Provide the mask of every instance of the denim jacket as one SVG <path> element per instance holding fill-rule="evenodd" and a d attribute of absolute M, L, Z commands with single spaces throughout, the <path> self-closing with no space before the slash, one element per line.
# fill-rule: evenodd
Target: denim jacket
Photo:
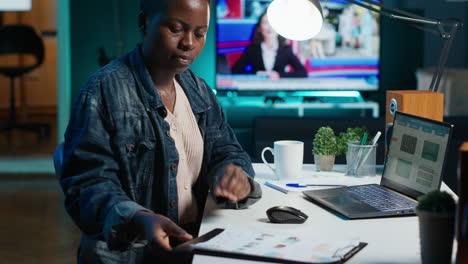
<path fill-rule="evenodd" d="M 135 213 L 140 210 L 152 211 L 166 216 L 176 223 L 178 222 L 178 205 L 176 179 L 179 157 L 174 141 L 169 134 L 169 125 L 164 119 L 167 113 L 143 61 L 139 44 L 132 52 L 114 61 L 91 76 L 87 83 L 81 90 L 74 103 L 71 118 L 65 135 L 63 173 L 60 182 L 65 195 L 65 204 L 67 211 L 83 233 L 78 259 L 80 263 L 139 263 L 138 259 L 142 259 L 142 251 L 136 246 L 139 240 L 133 235 L 129 223 Z M 198 179 L 192 188 L 199 204 L 198 208 L 203 209 L 209 189 L 221 179 L 224 174 L 225 165 L 232 163 L 238 165 L 249 175 L 252 191 L 249 196 L 238 204 L 232 204 L 222 199 L 217 199 L 220 203 L 224 202 L 227 208 L 248 206 L 261 198 L 261 187 L 252 180 L 254 173 L 249 157 L 243 150 L 225 119 L 224 114 L 214 94 L 205 82 L 188 69 L 175 77 L 188 97 L 204 141 L 204 151 L 201 171 Z"/>

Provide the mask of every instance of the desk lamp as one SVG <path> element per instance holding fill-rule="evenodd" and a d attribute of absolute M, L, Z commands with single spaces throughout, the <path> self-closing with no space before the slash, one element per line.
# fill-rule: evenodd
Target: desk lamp
<path fill-rule="evenodd" d="M 443 49 L 439 59 L 438 65 L 431 82 L 429 89 L 426 91 L 412 91 L 408 90 L 400 91 L 387 91 L 387 108 L 386 123 L 390 125 L 393 121 L 394 112 L 398 110 L 404 112 L 437 120 L 442 121 L 443 117 L 443 94 L 437 92 L 450 48 L 457 31 L 463 25 L 458 19 L 431 20 L 408 12 L 383 5 L 370 0 L 345 0 L 348 2 L 354 4 L 392 19 L 398 20 L 417 28 L 441 37 L 445 41 Z M 288 39 L 297 40 L 304 40 L 309 39 L 318 34 L 321 28 L 323 19 L 322 10 L 321 6 L 318 0 L 274 0 L 268 8 L 267 13 L 268 20 L 273 28 L 281 35 Z M 435 27 L 436 29 L 425 27 L 427 25 Z"/>
<path fill-rule="evenodd" d="M 32 1 L 30 0 L 1 0 L 0 3 L 0 10 L 3 11 L 30 11 L 32 7 Z"/>
<path fill-rule="evenodd" d="M 0 0 L 0 26 L 4 25 L 3 24 L 3 13 L 1 12 L 8 11 L 30 11 L 32 7 L 32 0 Z"/>

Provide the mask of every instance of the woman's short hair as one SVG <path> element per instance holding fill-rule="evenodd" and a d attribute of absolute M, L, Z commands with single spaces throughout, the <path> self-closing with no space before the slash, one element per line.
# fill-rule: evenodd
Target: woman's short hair
<path fill-rule="evenodd" d="M 140 3 L 140 11 L 146 14 L 151 15 L 152 15 L 158 11 L 162 11 L 166 9 L 168 5 L 168 0 L 141 0 Z"/>
<path fill-rule="evenodd" d="M 167 8 L 170 0 L 140 0 L 140 11 L 146 14 L 151 15 L 155 14 L 157 12 L 165 11 Z M 210 0 L 205 0 L 209 3 L 210 3 Z"/>

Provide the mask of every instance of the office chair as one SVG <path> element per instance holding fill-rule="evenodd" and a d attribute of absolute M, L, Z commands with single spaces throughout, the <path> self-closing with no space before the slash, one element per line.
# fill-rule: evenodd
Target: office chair
<path fill-rule="evenodd" d="M 35 57 L 36 63 L 32 65 L 17 65 L 13 66 L 7 65 L 0 65 L 0 73 L 10 78 L 10 110 L 8 120 L 6 124 L 0 124 L 0 131 L 7 131 L 9 132 L 14 129 L 18 129 L 32 131 L 37 133 L 39 141 L 44 137 L 49 138 L 50 134 L 50 125 L 45 123 L 18 123 L 16 119 L 15 84 L 14 79 L 30 72 L 38 67 L 43 63 L 44 57 L 44 45 L 42 40 L 36 33 L 32 27 L 27 25 L 6 25 L 0 28 L 0 55 L 31 55 Z"/>
<path fill-rule="evenodd" d="M 60 178 L 62 173 L 63 160 L 64 144 L 65 143 L 62 143 L 58 145 L 54 152 L 53 156 L 54 166 L 57 178 L 61 179 Z"/>

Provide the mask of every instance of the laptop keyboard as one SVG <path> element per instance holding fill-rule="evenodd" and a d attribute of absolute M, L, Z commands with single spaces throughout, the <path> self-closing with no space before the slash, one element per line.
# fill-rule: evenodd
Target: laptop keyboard
<path fill-rule="evenodd" d="M 390 191 L 375 185 L 365 185 L 363 186 L 354 186 L 342 189 L 345 191 L 353 194 L 357 196 L 359 200 L 371 206 L 376 208 L 381 211 L 394 211 L 414 209 L 417 204 L 415 201 L 408 200 Z"/>

